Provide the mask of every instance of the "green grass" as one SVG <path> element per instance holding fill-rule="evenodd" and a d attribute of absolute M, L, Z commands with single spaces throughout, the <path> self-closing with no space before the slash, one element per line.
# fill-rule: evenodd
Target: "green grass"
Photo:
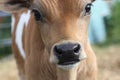
<path fill-rule="evenodd" d="M 112 14 L 110 19 L 106 21 L 107 29 L 107 37 L 108 35 L 107 39 L 107 43 L 113 43 L 111 44 L 116 43 L 114 44 L 119 43 L 120 43 L 120 2 L 115 3 L 117 4 L 112 8 Z"/>
<path fill-rule="evenodd" d="M 2 47 L 4 48 L 0 48 L 0 59 L 9 55 L 13 52 L 12 51 L 11 47 Z"/>
<path fill-rule="evenodd" d="M 0 30 L 0 39 L 4 39 L 12 37 L 11 36 L 11 28 L 6 28 L 8 29 L 4 28 Z"/>
<path fill-rule="evenodd" d="M 11 29 L 9 27 L 8 29 L 4 29 L 0 30 L 0 40 L 8 38 L 12 37 L 11 36 L 11 32 L 10 31 Z M 0 50 L 0 58 L 4 57 L 10 54 L 11 52 L 11 47 L 9 46 L 7 47 L 1 47 Z"/>
<path fill-rule="evenodd" d="M 12 25 L 5 25 L 9 27 L 8 28 L 4 28 L 0 29 L 0 40 L 7 39 L 7 38 L 11 38 L 11 27 L 10 26 Z M 9 46 L 7 47 L 0 47 L 0 59 L 12 53 L 11 47 Z M 4 18 L 4 23 L 0 23 L 0 24 L 9 23 L 11 22 L 11 17 L 9 16 Z M 3 27 L 2 25 L 1 27 Z"/>

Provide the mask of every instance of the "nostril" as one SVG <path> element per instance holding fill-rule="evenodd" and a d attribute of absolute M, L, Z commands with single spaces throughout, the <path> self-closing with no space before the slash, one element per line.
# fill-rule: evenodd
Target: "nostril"
<path fill-rule="evenodd" d="M 67 44 L 63 44 L 54 46 L 54 51 L 55 55 L 59 57 L 62 56 L 68 56 L 75 55 L 79 55 L 79 52 L 81 48 L 80 44 L 76 44 L 71 43 Z"/>
<path fill-rule="evenodd" d="M 54 54 L 58 60 L 58 64 L 61 65 L 67 65 L 74 64 L 80 61 L 79 59 L 80 55 L 80 53 L 81 45 L 77 43 L 63 43 L 65 44 L 55 45 L 53 49 L 54 53 Z"/>
<path fill-rule="evenodd" d="M 73 49 L 75 53 L 79 53 L 81 46 L 78 44 L 76 44 Z"/>
<path fill-rule="evenodd" d="M 54 50 L 57 55 L 60 55 L 64 52 L 56 46 L 55 46 Z"/>

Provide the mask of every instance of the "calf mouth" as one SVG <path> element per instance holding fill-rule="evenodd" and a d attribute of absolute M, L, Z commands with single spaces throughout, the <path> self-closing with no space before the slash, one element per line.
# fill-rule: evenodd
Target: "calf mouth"
<path fill-rule="evenodd" d="M 79 66 L 80 62 L 80 60 L 73 60 L 75 61 L 71 61 L 59 62 L 57 66 L 59 67 L 57 68 L 60 68 L 64 70 L 70 70 L 78 66 Z"/>
<path fill-rule="evenodd" d="M 80 60 L 78 59 L 74 60 L 68 61 L 62 61 L 58 62 L 58 65 L 60 65 L 63 66 L 61 65 L 65 66 L 69 65 L 73 65 L 80 62 Z"/>

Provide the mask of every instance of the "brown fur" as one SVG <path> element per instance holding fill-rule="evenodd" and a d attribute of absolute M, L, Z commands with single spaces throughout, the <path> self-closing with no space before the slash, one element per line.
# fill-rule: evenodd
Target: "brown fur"
<path fill-rule="evenodd" d="M 23 40 L 23 45 L 26 55 L 25 61 L 24 59 L 20 56 L 19 51 L 15 43 L 15 34 L 16 28 L 14 29 L 13 36 L 13 51 L 14 51 L 17 62 L 18 67 L 20 74 L 23 79 L 20 80 L 97 80 L 97 69 L 96 58 L 93 51 L 92 50 L 88 40 L 88 30 L 89 16 L 84 16 L 84 7 L 85 7 L 87 3 L 92 2 L 89 0 L 35 0 L 33 2 L 33 6 L 30 8 L 38 8 L 39 11 L 43 14 L 44 18 L 44 22 L 37 22 L 35 21 L 33 13 L 32 12 L 31 17 L 28 25 L 27 28 L 24 29 Z M 57 67 L 57 64 L 53 63 L 52 64 L 49 60 L 50 58 L 54 58 L 54 55 L 52 51 L 52 47 L 56 44 L 59 43 L 59 44 L 64 41 L 68 41 L 69 39 L 72 43 L 72 41 L 79 42 L 82 44 L 83 50 L 86 53 L 87 57 L 88 58 L 80 62 L 79 66 L 77 66 L 69 70 L 64 70 L 60 68 Z M 22 12 L 26 11 L 26 9 L 21 12 L 17 14 L 14 14 L 17 20 L 16 19 L 16 24 L 17 24 L 19 19 Z"/>

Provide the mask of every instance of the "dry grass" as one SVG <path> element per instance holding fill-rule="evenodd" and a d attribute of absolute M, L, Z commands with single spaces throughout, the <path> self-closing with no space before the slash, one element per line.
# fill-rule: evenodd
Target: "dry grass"
<path fill-rule="evenodd" d="M 17 74 L 18 74 L 16 66 L 15 61 L 13 58 L 13 56 L 10 56 L 6 58 L 1 60 L 0 63 L 0 80 L 18 80 L 18 78 Z"/>
<path fill-rule="evenodd" d="M 95 55 L 97 55 L 98 63 L 99 71 L 98 80 L 120 80 L 120 46 L 112 46 L 104 48 L 94 47 L 94 51 L 98 54 Z M 8 58 L 4 59 L 0 61 L 0 80 L 18 80 L 17 74 L 18 74 L 15 62 L 12 56 L 11 56 Z"/>
<path fill-rule="evenodd" d="M 120 80 L 120 46 L 111 46 L 104 48 L 100 49 L 102 48 L 96 48 L 96 46 L 94 50 L 97 54 L 96 53 L 98 61 L 99 72 L 98 79 L 101 80 Z"/>

